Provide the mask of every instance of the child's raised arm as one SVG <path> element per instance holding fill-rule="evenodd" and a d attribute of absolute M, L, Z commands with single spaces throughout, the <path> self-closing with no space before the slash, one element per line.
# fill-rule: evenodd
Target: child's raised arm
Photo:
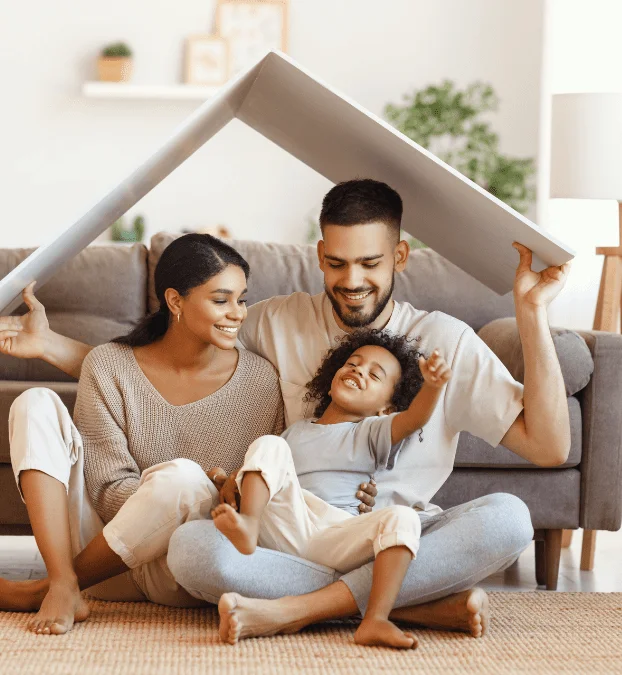
<path fill-rule="evenodd" d="M 413 399 L 408 409 L 394 416 L 392 421 L 391 438 L 393 445 L 401 441 L 425 425 L 431 416 L 441 393 L 442 389 L 451 377 L 451 369 L 438 350 L 434 350 L 429 359 L 419 357 L 419 364 L 424 381 L 420 390 Z"/>

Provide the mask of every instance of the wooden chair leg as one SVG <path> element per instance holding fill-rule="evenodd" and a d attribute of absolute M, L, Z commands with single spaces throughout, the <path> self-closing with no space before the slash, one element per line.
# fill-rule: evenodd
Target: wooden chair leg
<path fill-rule="evenodd" d="M 540 587 L 546 585 L 546 560 L 545 541 L 541 540 L 535 540 L 535 551 L 536 577 L 537 583 Z"/>
<path fill-rule="evenodd" d="M 556 590 L 557 588 L 561 549 L 562 529 L 549 529 L 545 531 L 545 541 L 546 573 L 546 586 L 547 590 Z"/>
<path fill-rule="evenodd" d="M 581 562 L 580 569 L 584 571 L 592 571 L 594 567 L 594 562 L 596 542 L 596 538 L 597 530 L 584 530 L 583 534 L 582 547 Z"/>
<path fill-rule="evenodd" d="M 564 529 L 562 535 L 562 542 L 561 544 L 562 548 L 568 548 L 571 546 L 573 535 L 573 530 L 570 530 Z"/>

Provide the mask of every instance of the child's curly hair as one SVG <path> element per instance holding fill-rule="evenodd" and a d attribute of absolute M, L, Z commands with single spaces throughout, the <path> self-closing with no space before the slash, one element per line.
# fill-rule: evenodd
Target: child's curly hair
<path fill-rule="evenodd" d="M 354 332 L 344 337 L 337 346 L 327 352 L 315 376 L 306 386 L 308 390 L 304 398 L 305 402 L 318 401 L 314 413 L 317 418 L 321 417 L 331 402 L 329 393 L 334 376 L 356 350 L 364 346 L 371 345 L 383 347 L 393 354 L 399 361 L 401 368 L 401 377 L 395 388 L 391 401 L 396 411 L 406 410 L 423 384 L 423 379 L 418 362 L 419 356 L 426 356 L 412 347 L 413 339 L 388 333 L 377 329 L 362 329 Z"/>

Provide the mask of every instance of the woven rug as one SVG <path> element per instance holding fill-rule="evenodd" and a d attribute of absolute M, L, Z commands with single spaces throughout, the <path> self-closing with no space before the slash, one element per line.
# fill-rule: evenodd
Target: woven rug
<path fill-rule="evenodd" d="M 411 674 L 502 673 L 578 673 L 582 674 L 622 673 L 622 593 L 539 593 L 490 593 L 493 616 L 490 633 L 484 639 L 474 639 L 459 633 L 423 630 L 416 631 L 421 645 L 414 651 L 359 647 L 353 643 L 354 622 L 324 624 L 295 635 L 245 640 L 236 646 L 220 644 L 217 632 L 217 614 L 212 610 L 179 610 L 146 603 L 118 603 L 92 602 L 92 614 L 88 622 L 77 625 L 69 635 L 54 637 L 29 634 L 25 628 L 30 615 L 0 612 L 0 674 L 7 675 L 34 673 L 38 675 L 132 675 L 239 674 L 243 675 L 308 673 L 316 675 L 375 675 L 379 673 Z"/>

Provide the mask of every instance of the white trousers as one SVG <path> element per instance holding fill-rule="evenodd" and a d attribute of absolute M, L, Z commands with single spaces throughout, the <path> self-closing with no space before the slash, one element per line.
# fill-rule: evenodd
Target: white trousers
<path fill-rule="evenodd" d="M 72 552 L 75 557 L 102 530 L 107 543 L 131 570 L 89 589 L 90 594 L 100 599 L 122 601 L 143 601 L 147 599 L 160 604 L 182 607 L 198 606 L 205 603 L 190 596 L 174 579 L 167 566 L 166 559 L 169 539 L 178 526 L 188 521 L 209 517 L 211 507 L 219 502 L 217 490 L 200 466 L 191 460 L 177 459 L 150 467 L 142 473 L 138 490 L 130 497 L 110 522 L 105 525 L 95 510 L 85 488 L 84 473 L 84 453 L 81 439 L 68 411 L 56 393 L 46 388 L 32 388 L 15 399 L 9 414 L 9 433 L 13 471 L 19 488 L 21 471 L 37 470 L 54 478 L 64 485 L 67 492 Z"/>
<path fill-rule="evenodd" d="M 404 506 L 390 506 L 371 513 L 355 516 L 331 505 L 301 487 L 295 469 L 290 447 L 284 439 L 276 436 L 264 436 L 254 441 L 246 454 L 244 464 L 236 479 L 241 493 L 243 476 L 248 472 L 259 472 L 269 489 L 270 500 L 261 517 L 258 541 L 260 546 L 298 556 L 341 572 L 346 573 L 374 559 L 381 551 L 391 547 L 406 546 L 416 558 L 421 534 L 421 522 L 418 514 L 414 509 Z"/>

